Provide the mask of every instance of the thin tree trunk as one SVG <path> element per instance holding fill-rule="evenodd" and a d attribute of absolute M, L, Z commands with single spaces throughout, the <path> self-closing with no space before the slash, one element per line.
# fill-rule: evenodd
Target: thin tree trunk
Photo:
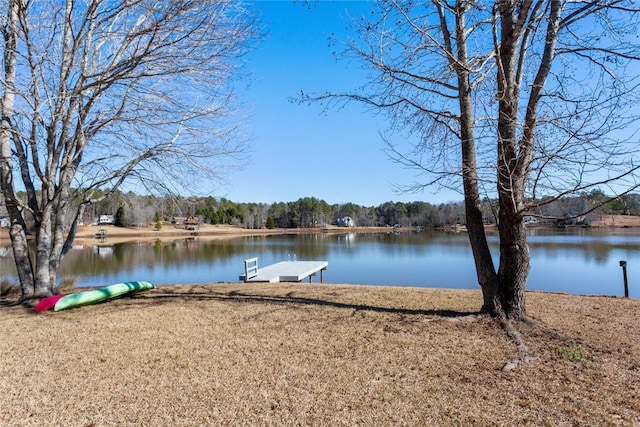
<path fill-rule="evenodd" d="M 465 201 L 466 224 L 476 270 L 478 282 L 483 294 L 483 305 L 481 311 L 494 315 L 501 314 L 500 305 L 498 299 L 498 281 L 497 276 L 485 233 L 478 182 L 475 148 L 475 143 L 472 135 L 471 118 L 464 112 L 470 109 L 470 99 L 461 103 L 463 108 L 462 121 L 462 176 Z"/>
<path fill-rule="evenodd" d="M 53 290 L 50 272 L 50 260 L 52 245 L 51 235 L 52 235 L 51 225 L 52 215 L 52 209 L 48 206 L 43 209 L 43 217 L 36 224 L 36 240 L 35 285 L 35 297 L 45 297 L 53 294 Z"/>
<path fill-rule="evenodd" d="M 465 192 L 465 201 L 466 223 L 468 235 L 476 269 L 477 278 L 483 294 L 483 301 L 482 312 L 498 316 L 501 312 L 498 297 L 498 281 L 490 251 L 488 245 L 484 228 L 482 213 L 480 209 L 480 199 L 477 190 L 477 185 L 474 185 L 473 179 L 469 177 L 463 177 Z M 474 196 L 477 197 L 474 201 Z"/>
<path fill-rule="evenodd" d="M 22 299 L 27 300 L 35 297 L 36 292 L 34 284 L 35 283 L 33 273 L 32 264 L 29 252 L 29 247 L 26 232 L 26 225 L 22 222 L 22 218 L 16 214 L 17 208 L 11 207 L 7 199 L 7 210 L 9 214 L 11 224 L 9 232 L 18 277 L 21 287 Z"/>

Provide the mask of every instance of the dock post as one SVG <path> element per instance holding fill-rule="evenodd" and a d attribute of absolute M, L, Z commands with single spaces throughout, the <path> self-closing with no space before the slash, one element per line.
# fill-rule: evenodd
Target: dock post
<path fill-rule="evenodd" d="M 627 275 L 627 270 L 626 268 L 627 262 L 623 260 L 622 259 L 619 263 L 622 268 L 623 272 L 624 290 L 624 292 L 625 298 L 629 298 L 628 280 Z"/>

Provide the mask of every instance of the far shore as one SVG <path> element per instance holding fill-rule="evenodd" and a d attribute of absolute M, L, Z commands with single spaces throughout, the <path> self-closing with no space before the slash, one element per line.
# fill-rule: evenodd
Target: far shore
<path fill-rule="evenodd" d="M 177 227 L 172 224 L 165 223 L 159 231 L 153 225 L 138 227 L 117 227 L 112 225 L 84 226 L 80 227 L 73 242 L 79 244 L 87 244 L 99 241 L 101 230 L 105 230 L 109 243 L 119 243 L 131 241 L 143 241 L 163 239 L 172 239 L 188 237 L 196 237 L 210 239 L 220 239 L 247 236 L 311 233 L 350 233 L 355 232 L 362 233 L 393 232 L 393 227 L 353 227 L 349 228 L 330 226 L 316 228 L 266 229 L 250 229 L 229 225 L 219 225 L 203 224 L 196 230 L 188 230 Z M 0 229 L 0 243 L 9 240 L 8 229 Z"/>
<path fill-rule="evenodd" d="M 80 245 L 92 244 L 99 241 L 99 232 L 104 229 L 109 243 L 121 243 L 133 241 L 146 241 L 162 239 L 174 239 L 188 237 L 198 237 L 212 240 L 236 237 L 285 234 L 342 233 L 385 233 L 415 230 L 415 227 L 403 228 L 396 228 L 388 226 L 380 227 L 342 227 L 331 225 L 314 228 L 303 228 L 249 229 L 231 225 L 223 225 L 201 224 L 197 230 L 187 230 L 165 222 L 158 231 L 154 225 L 139 227 L 116 227 L 112 225 L 87 225 L 80 227 L 73 242 Z M 596 221 L 592 221 L 590 228 L 631 228 L 640 227 L 640 216 L 616 215 L 602 215 Z M 0 244 L 9 242 L 8 229 L 4 228 L 0 230 Z M 466 228 L 462 224 L 445 228 L 446 231 L 465 232 Z M 495 229 L 495 225 L 487 225 L 488 230 Z M 550 227 L 544 226 L 529 225 L 529 227 Z"/>
<path fill-rule="evenodd" d="M 391 232 L 395 229 L 388 227 L 353 227 L 349 228 L 333 226 L 329 226 L 314 228 L 297 228 L 285 229 L 281 228 L 271 229 L 250 229 L 229 225 L 201 224 L 197 230 L 187 230 L 177 227 L 172 224 L 164 224 L 159 231 L 152 225 L 144 227 L 116 227 L 111 225 L 103 226 L 84 226 L 78 232 L 73 242 L 80 244 L 87 244 L 99 241 L 98 231 L 104 229 L 109 243 L 119 243 L 131 241 L 144 241 L 164 239 L 172 239 L 190 237 L 196 237 L 210 240 L 249 236 L 259 236 L 293 234 L 303 234 L 354 233 L 370 233 Z"/>

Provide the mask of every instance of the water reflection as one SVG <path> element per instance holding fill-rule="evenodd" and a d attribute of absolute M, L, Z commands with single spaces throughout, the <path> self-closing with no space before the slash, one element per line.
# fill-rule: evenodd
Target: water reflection
<path fill-rule="evenodd" d="M 147 280 L 157 283 L 192 283 L 237 281 L 245 259 L 258 255 L 260 266 L 295 257 L 299 260 L 326 260 L 330 263 L 324 279 L 331 283 L 469 288 L 478 288 L 471 253 L 466 234 L 428 231 L 418 233 L 323 234 L 256 236 L 219 240 L 192 238 L 153 242 L 118 244 L 98 243 L 94 246 L 76 246 L 65 258 L 61 267 L 61 277 L 67 275 L 79 277 L 81 286 L 98 285 L 130 280 Z M 640 291 L 633 288 L 634 277 L 640 282 L 640 232 L 633 230 L 600 230 L 580 229 L 558 230 L 530 230 L 529 241 L 533 263 L 528 288 L 552 291 L 621 295 L 623 291 L 619 260 L 627 259 L 632 298 L 640 295 Z M 0 266 L 3 276 L 15 276 L 11 251 L 0 246 Z M 489 239 L 495 257 L 498 253 L 498 241 L 495 235 Z"/>

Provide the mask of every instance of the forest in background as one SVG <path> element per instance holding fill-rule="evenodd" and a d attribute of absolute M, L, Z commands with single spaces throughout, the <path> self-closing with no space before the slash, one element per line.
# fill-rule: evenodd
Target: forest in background
<path fill-rule="evenodd" d="M 424 201 L 404 202 L 389 201 L 376 206 L 364 206 L 352 203 L 332 204 L 314 197 L 305 197 L 291 202 L 261 203 L 238 203 L 225 198 L 205 197 L 162 197 L 117 192 L 110 197 L 85 207 L 83 218 L 85 224 L 95 223 L 101 215 L 113 215 L 118 226 L 145 226 L 160 222 L 172 222 L 175 218 L 196 217 L 200 223 L 213 224 L 227 224 L 249 229 L 272 228 L 306 228 L 323 227 L 329 225 L 371 227 L 384 227 L 389 226 L 439 228 L 465 223 L 464 205 L 462 201 L 436 204 Z M 526 222 L 553 225 L 589 225 L 602 214 L 640 215 L 640 194 L 632 194 L 611 198 L 601 191 L 597 190 L 577 197 L 570 197 L 549 201 L 541 200 L 541 206 L 527 217 Z M 486 224 L 495 224 L 497 215 L 497 205 L 495 200 L 487 198 L 482 203 L 483 216 Z M 4 207 L 0 205 L 0 220 L 5 216 Z"/>
<path fill-rule="evenodd" d="M 115 215 L 117 225 L 128 226 L 147 225 L 160 221 L 170 221 L 177 217 L 197 217 L 201 223 L 214 224 L 228 224 L 249 229 L 270 228 L 311 228 L 331 225 L 373 227 L 395 226 L 436 228 L 465 223 L 464 206 L 463 201 L 435 204 L 426 201 L 404 202 L 386 202 L 376 206 L 362 206 L 354 203 L 332 204 L 314 197 L 305 197 L 291 202 L 261 203 L 237 203 L 224 198 L 206 197 L 160 197 L 123 193 L 117 193 L 107 199 L 86 207 L 83 220 L 86 224 L 94 222 L 101 215 Z M 599 189 L 576 197 L 570 197 L 548 201 L 540 200 L 540 207 L 528 214 L 527 222 L 555 225 L 571 224 L 588 225 L 600 215 L 605 214 L 640 215 L 640 194 L 629 194 L 612 199 Z M 485 222 L 491 224 L 496 223 L 497 207 L 496 201 L 486 198 L 482 205 Z"/>

